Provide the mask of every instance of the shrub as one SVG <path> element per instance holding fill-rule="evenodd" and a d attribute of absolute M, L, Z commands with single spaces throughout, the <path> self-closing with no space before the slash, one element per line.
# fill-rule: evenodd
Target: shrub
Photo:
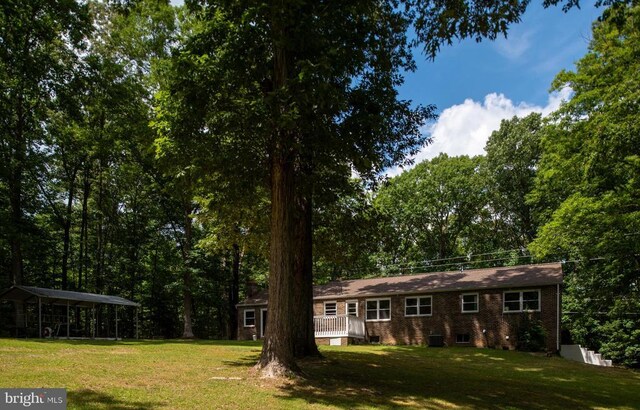
<path fill-rule="evenodd" d="M 546 350 L 546 334 L 544 328 L 539 320 L 533 320 L 526 314 L 522 316 L 522 317 L 519 323 L 517 333 L 517 349 L 523 351 L 529 351 L 533 352 L 544 351 Z"/>

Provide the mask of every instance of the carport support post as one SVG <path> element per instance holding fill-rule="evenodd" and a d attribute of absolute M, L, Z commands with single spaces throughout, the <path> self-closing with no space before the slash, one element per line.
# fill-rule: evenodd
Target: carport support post
<path fill-rule="evenodd" d="M 139 339 L 139 328 L 138 315 L 138 311 L 139 309 L 137 305 L 136 307 L 135 319 L 136 333 L 136 339 Z"/>
<path fill-rule="evenodd" d="M 97 330 L 96 311 L 95 303 L 92 307 L 92 314 L 93 318 L 92 329 L 92 338 L 95 338 L 96 336 Z"/>
<path fill-rule="evenodd" d="M 116 342 L 118 339 L 118 305 L 114 305 L 115 311 L 115 336 Z"/>
<path fill-rule="evenodd" d="M 42 323 L 41 312 L 42 308 L 41 303 L 41 299 L 42 298 L 38 297 L 38 322 L 39 334 L 39 338 L 42 338 Z"/>
<path fill-rule="evenodd" d="M 67 300 L 67 323 L 66 321 L 67 327 L 67 339 L 69 339 L 70 335 L 70 311 L 69 300 Z"/>

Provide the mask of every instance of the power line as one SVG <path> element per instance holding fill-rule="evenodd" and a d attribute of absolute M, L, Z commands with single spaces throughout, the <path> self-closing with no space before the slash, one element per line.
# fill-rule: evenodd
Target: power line
<path fill-rule="evenodd" d="M 432 264 L 432 262 L 455 260 L 460 259 L 465 261 L 470 262 L 472 258 L 489 255 L 502 254 L 506 253 L 511 254 L 515 252 L 521 252 L 523 249 L 512 249 L 508 250 L 498 251 L 478 254 L 472 254 L 460 256 L 444 258 L 432 259 L 416 262 L 405 262 L 383 265 L 386 267 L 401 266 L 408 265 L 412 265 L 419 267 L 422 266 L 442 266 L 442 264 Z M 524 255 L 518 255 L 524 257 L 528 257 L 532 255 Z M 413 265 L 419 263 L 421 265 Z M 501 259 L 507 259 L 507 257 Z"/>

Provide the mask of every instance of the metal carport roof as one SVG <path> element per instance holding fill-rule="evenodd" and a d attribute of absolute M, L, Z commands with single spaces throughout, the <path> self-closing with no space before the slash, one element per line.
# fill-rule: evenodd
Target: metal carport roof
<path fill-rule="evenodd" d="M 91 307 L 97 305 L 104 304 L 128 306 L 132 306 L 136 307 L 141 306 L 137 303 L 117 296 L 104 295 L 89 293 L 59 290 L 44 288 L 15 285 L 0 294 L 0 299 L 18 301 L 25 303 L 36 302 L 39 297 L 42 302 L 51 304 L 66 305 L 70 302 L 74 306 L 78 306 Z"/>

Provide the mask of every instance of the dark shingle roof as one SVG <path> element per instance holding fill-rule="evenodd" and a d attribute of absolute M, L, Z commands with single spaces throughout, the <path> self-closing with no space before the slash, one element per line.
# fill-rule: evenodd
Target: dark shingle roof
<path fill-rule="evenodd" d="M 323 285 L 314 286 L 314 299 L 322 299 L 389 295 L 398 294 L 414 294 L 428 292 L 465 291 L 498 288 L 513 288 L 552 285 L 561 284 L 563 279 L 561 263 L 514 266 L 441 272 L 378 278 L 336 281 Z M 239 305 L 263 305 L 268 303 L 268 292 L 264 290 L 244 301 Z"/>
<path fill-rule="evenodd" d="M 518 266 L 441 272 L 402 276 L 332 282 L 328 284 L 314 287 L 314 298 L 354 297 L 396 294 L 412 294 L 424 292 L 473 290 L 496 288 L 511 288 L 550 285 L 562 283 L 562 267 L 558 262 L 551 264 L 529 265 Z"/>

